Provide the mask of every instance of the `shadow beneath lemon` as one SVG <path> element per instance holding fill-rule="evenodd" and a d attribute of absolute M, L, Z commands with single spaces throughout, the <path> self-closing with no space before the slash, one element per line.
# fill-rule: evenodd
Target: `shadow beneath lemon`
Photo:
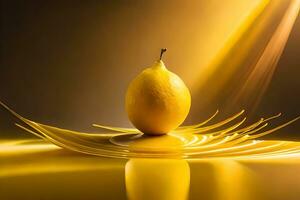
<path fill-rule="evenodd" d="M 181 138 L 177 137 L 173 135 L 167 135 L 153 136 L 143 135 L 139 134 L 141 135 L 124 135 L 116 136 L 110 139 L 111 142 L 116 145 L 120 146 L 124 146 L 129 148 L 129 150 L 140 151 L 161 152 L 166 151 L 174 151 L 179 149 L 183 147 L 184 143 Z"/>

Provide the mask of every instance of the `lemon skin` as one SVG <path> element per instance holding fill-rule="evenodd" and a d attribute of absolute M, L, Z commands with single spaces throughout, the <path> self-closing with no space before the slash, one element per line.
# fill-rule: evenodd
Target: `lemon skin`
<path fill-rule="evenodd" d="M 153 66 L 146 69 L 131 82 L 126 93 L 125 106 L 129 119 L 135 127 L 145 134 L 154 135 L 163 135 L 177 128 L 186 118 L 189 112 L 191 104 L 191 96 L 189 90 L 181 79 L 175 74 L 169 71 L 161 60 L 158 60 Z"/>

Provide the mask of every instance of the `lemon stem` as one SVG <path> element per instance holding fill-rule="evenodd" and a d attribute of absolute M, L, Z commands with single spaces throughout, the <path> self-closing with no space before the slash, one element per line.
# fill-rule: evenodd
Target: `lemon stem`
<path fill-rule="evenodd" d="M 167 49 L 166 48 L 162 48 L 161 51 L 159 60 L 162 60 L 162 55 L 163 57 L 164 51 L 165 53 Z"/>

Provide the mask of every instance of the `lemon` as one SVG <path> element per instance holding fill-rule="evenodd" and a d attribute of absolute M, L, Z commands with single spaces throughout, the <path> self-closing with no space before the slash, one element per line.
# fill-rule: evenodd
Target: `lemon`
<path fill-rule="evenodd" d="M 134 79 L 130 84 L 127 90 L 125 102 L 126 109 L 129 119 L 135 127 L 145 134 L 156 135 L 163 135 L 178 127 L 185 119 L 189 113 L 191 102 L 191 96 L 189 90 L 179 76 L 173 73 L 166 68 L 161 58 L 166 49 L 162 49 L 160 59 L 154 63 L 151 67 L 147 68 Z"/>

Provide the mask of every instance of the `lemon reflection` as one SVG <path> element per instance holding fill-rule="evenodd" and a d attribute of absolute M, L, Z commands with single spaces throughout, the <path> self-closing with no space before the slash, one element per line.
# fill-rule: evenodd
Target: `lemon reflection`
<path fill-rule="evenodd" d="M 168 200 L 173 199 L 180 200 L 184 200 L 188 199 L 189 190 L 190 182 L 190 169 L 188 164 L 186 160 L 166 159 L 131 159 L 126 163 L 125 172 L 125 178 L 127 195 L 129 200 Z"/>

